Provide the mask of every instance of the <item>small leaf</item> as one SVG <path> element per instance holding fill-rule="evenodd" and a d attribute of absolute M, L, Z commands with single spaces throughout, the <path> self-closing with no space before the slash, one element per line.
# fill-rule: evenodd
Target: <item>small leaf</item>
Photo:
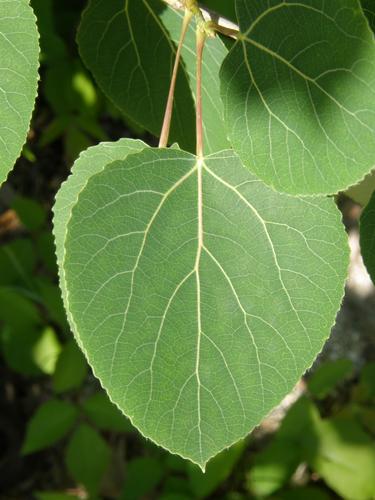
<path fill-rule="evenodd" d="M 146 494 L 151 493 L 157 486 L 162 479 L 163 469 L 159 459 L 148 457 L 134 459 L 128 462 L 126 472 L 126 476 L 123 493 L 120 500 L 140 500 L 144 498 Z"/>
<path fill-rule="evenodd" d="M 313 433 L 305 439 L 310 438 L 310 444 L 308 460 L 310 465 L 325 481 L 335 492 L 345 499 L 352 500 L 367 500 L 375 496 L 375 452 L 373 441 L 354 420 L 339 418 L 326 419 L 328 420 L 315 419 Z"/>
<path fill-rule="evenodd" d="M 292 388 L 320 350 L 329 333 L 341 301 L 348 260 L 346 237 L 337 210 L 332 199 L 305 200 L 278 194 L 253 177 L 232 152 L 223 152 L 201 160 L 183 151 L 146 149 L 123 160 L 112 163 L 90 179 L 80 194 L 68 224 L 63 265 L 67 289 L 66 302 L 77 339 L 111 398 L 142 433 L 158 444 L 197 463 L 203 468 L 209 459 L 245 436 Z"/>
<path fill-rule="evenodd" d="M 196 498 L 205 498 L 212 494 L 229 477 L 244 451 L 246 443 L 244 439 L 227 450 L 223 451 L 212 460 L 208 465 L 204 474 L 197 466 L 189 463 L 188 474 L 190 486 Z"/>
<path fill-rule="evenodd" d="M 131 432 L 134 430 L 129 421 L 116 407 L 108 398 L 108 397 L 104 391 L 100 391 L 89 398 L 83 403 L 83 407 L 84 411 L 91 421 L 101 430 L 121 432 Z"/>
<path fill-rule="evenodd" d="M 223 99 L 230 140 L 234 148 L 246 166 L 265 182 L 279 191 L 295 194 L 328 194 L 343 190 L 362 179 L 374 167 L 375 157 L 375 48 L 374 37 L 357 0 L 332 0 L 328 2 L 305 0 L 299 2 L 272 0 L 268 2 L 261 0 L 254 1 L 236 0 L 237 14 L 240 24 L 241 35 L 224 62 L 221 73 Z"/>
<path fill-rule="evenodd" d="M 363 211 L 360 220 L 360 244 L 363 261 L 372 280 L 375 284 L 375 192 L 369 202 Z"/>
<path fill-rule="evenodd" d="M 335 361 L 327 362 L 319 366 L 308 381 L 308 388 L 312 395 L 320 399 L 325 398 L 332 391 L 333 391 L 338 384 L 344 382 L 352 373 L 354 368 L 352 361 L 344 359 Z"/>
<path fill-rule="evenodd" d="M 36 231 L 42 228 L 46 221 L 46 212 L 41 205 L 32 199 L 19 196 L 15 198 L 12 204 L 12 207 L 16 212 L 22 223 L 28 230 L 32 231 Z"/>
<path fill-rule="evenodd" d="M 100 87 L 123 112 L 155 135 L 159 135 L 161 129 L 176 49 L 158 16 L 162 10 L 168 8 L 159 0 L 126 0 L 112 0 L 106 3 L 99 0 L 91 0 L 82 17 L 82 21 L 78 33 L 78 41 L 83 61 L 94 75 Z M 195 126 L 194 113 L 194 103 L 190 89 L 186 72 L 181 70 L 177 82 L 175 100 L 175 111 L 172 124 L 171 141 L 176 141 L 183 147 L 192 150 L 195 142 L 194 135 Z"/>
<path fill-rule="evenodd" d="M 57 360 L 61 351 L 61 345 L 54 330 L 50 327 L 47 327 L 41 332 L 41 336 L 33 346 L 32 352 L 32 356 L 35 363 L 40 369 L 43 373 L 51 375 L 54 373 L 56 365 Z"/>
<path fill-rule="evenodd" d="M 269 495 L 282 488 L 292 476 L 301 460 L 301 455 L 300 446 L 292 441 L 277 438 L 272 441 L 268 447 L 258 453 L 255 457 L 254 463 L 247 477 L 247 487 L 250 492 L 257 496 L 263 497 Z"/>
<path fill-rule="evenodd" d="M 22 454 L 30 454 L 53 445 L 65 436 L 73 426 L 77 416 L 77 411 L 74 406 L 67 402 L 56 400 L 51 400 L 37 408 L 36 412 L 28 423 L 26 435 L 22 450 Z"/>
<path fill-rule="evenodd" d="M 61 393 L 79 388 L 83 382 L 87 374 L 88 369 L 86 361 L 81 352 L 74 341 L 69 341 L 64 347 L 57 361 L 56 370 L 54 371 L 53 382 L 53 387 L 56 393 Z"/>
<path fill-rule="evenodd" d="M 98 492 L 100 485 L 105 473 L 109 466 L 111 457 L 110 449 L 102 437 L 93 429 L 89 426 L 82 424 L 73 435 L 68 445 L 66 452 L 66 464 L 69 472 L 78 484 L 83 484 L 90 494 L 94 496 Z"/>
<path fill-rule="evenodd" d="M 28 131 L 37 91 L 39 50 L 36 20 L 28 0 L 10 0 L 1 2 L 0 19 L 0 52 L 1 56 L 0 73 L 0 184 L 4 181 L 21 152 Z"/>

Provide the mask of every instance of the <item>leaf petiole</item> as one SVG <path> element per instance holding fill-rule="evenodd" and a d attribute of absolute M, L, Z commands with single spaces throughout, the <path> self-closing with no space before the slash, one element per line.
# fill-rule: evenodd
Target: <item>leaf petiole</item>
<path fill-rule="evenodd" d="M 182 25 L 180 38 L 177 49 L 174 65 L 167 101 L 163 123 L 159 143 L 159 148 L 167 147 L 168 142 L 171 122 L 173 110 L 173 106 L 175 89 L 179 66 L 181 57 L 181 53 L 188 27 L 192 18 L 194 14 L 190 9 L 186 9 Z"/>

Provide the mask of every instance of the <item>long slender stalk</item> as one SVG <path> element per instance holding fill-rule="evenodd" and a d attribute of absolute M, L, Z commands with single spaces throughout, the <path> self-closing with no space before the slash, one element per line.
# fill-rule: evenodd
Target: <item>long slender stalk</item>
<path fill-rule="evenodd" d="M 199 159 L 203 157 L 204 144 L 203 127 L 202 100 L 202 68 L 203 52 L 207 36 L 207 33 L 198 26 L 197 30 L 196 45 L 197 66 L 196 75 L 196 154 Z"/>
<path fill-rule="evenodd" d="M 193 14 L 190 10 L 186 9 L 182 25 L 181 33 L 179 43 L 177 49 L 174 65 L 168 96 L 165 112 L 161 133 L 159 143 L 159 148 L 167 147 L 168 142 L 171 122 L 173 110 L 173 106 L 175 89 L 179 66 L 181 57 L 181 53 L 184 41 L 187 31 L 190 22 L 193 16 Z"/>

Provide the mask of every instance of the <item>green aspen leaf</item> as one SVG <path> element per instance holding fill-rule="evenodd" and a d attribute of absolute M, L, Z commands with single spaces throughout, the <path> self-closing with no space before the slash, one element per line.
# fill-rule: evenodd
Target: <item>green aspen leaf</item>
<path fill-rule="evenodd" d="M 66 292 L 64 272 L 62 265 L 64 253 L 64 244 L 68 222 L 71 216 L 71 212 L 72 208 L 76 202 L 79 194 L 86 184 L 89 178 L 103 169 L 106 164 L 116 160 L 125 159 L 128 154 L 134 153 L 139 151 L 148 146 L 140 140 L 121 139 L 114 143 L 106 142 L 92 147 L 83 152 L 73 165 L 72 173 L 68 179 L 61 187 L 56 197 L 56 201 L 54 207 L 54 227 L 53 231 L 55 239 L 57 262 L 59 266 L 60 286 L 64 303 L 66 306 Z M 68 310 L 67 311 L 68 319 L 71 321 Z"/>
<path fill-rule="evenodd" d="M 362 213 L 360 220 L 360 244 L 363 261 L 372 280 L 375 284 L 375 193 L 374 193 Z"/>
<path fill-rule="evenodd" d="M 176 50 L 175 46 L 158 15 L 167 7 L 159 0 L 113 0 L 106 2 L 99 0 L 91 0 L 82 17 L 82 21 L 78 33 L 78 41 L 82 59 L 93 74 L 100 87 L 111 99 L 116 106 L 134 121 L 156 135 L 160 134 Z M 194 150 L 195 136 L 194 102 L 190 89 L 186 71 L 180 71 L 177 82 L 171 133 L 171 141 L 177 141 L 183 148 Z"/>
<path fill-rule="evenodd" d="M 222 94 L 229 137 L 235 150 L 245 165 L 265 182 L 279 191 L 295 194 L 315 195 L 335 193 L 352 185 L 362 179 L 375 165 L 375 42 L 358 0 L 303 0 L 299 2 L 274 0 L 251 0 L 236 0 L 241 36 L 228 55 L 221 69 Z"/>
<path fill-rule="evenodd" d="M 205 149 L 206 154 L 209 154 L 230 148 L 230 144 L 228 141 L 226 128 L 224 120 L 224 110 L 222 101 L 220 95 L 220 83 L 219 74 L 220 68 L 228 51 L 219 36 L 212 39 L 208 39 L 205 45 L 202 72 L 202 104 L 204 111 L 204 120 L 203 124 Z M 196 83 L 196 26 L 192 21 L 187 32 L 182 53 L 183 64 L 186 69 L 193 94 L 195 93 Z M 160 14 L 161 19 L 163 23 L 168 30 L 172 39 L 177 43 L 180 33 L 183 16 L 181 12 L 168 8 Z"/>
<path fill-rule="evenodd" d="M 0 148 L 0 184 L 4 182 L 20 153 L 28 131 L 37 91 L 39 48 L 36 21 L 28 0 L 1 0 L 0 5 Z"/>
<path fill-rule="evenodd" d="M 74 406 L 67 402 L 56 400 L 51 400 L 38 408 L 36 412 L 28 423 L 26 435 L 22 450 L 23 454 L 33 453 L 42 449 L 52 446 L 66 435 L 72 427 L 77 417 L 77 411 Z"/>
<path fill-rule="evenodd" d="M 176 150 L 147 148 L 123 161 L 113 162 L 90 179 L 80 194 L 68 224 L 63 265 L 68 293 L 66 299 L 75 334 L 97 376 L 113 401 L 143 434 L 159 445 L 204 467 L 208 460 L 243 437 L 290 391 L 302 374 L 311 364 L 327 338 L 341 302 L 348 261 L 348 250 L 338 212 L 332 199 L 304 200 L 278 194 L 251 175 L 232 152 L 224 152 L 199 160 L 191 154 Z"/>

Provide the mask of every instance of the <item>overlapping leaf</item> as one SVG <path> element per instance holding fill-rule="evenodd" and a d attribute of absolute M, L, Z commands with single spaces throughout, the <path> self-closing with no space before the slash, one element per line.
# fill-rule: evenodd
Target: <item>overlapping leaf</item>
<path fill-rule="evenodd" d="M 0 0 L 0 184 L 5 180 L 20 153 L 28 131 L 37 91 L 39 47 L 36 21 L 28 0 Z"/>
<path fill-rule="evenodd" d="M 363 211 L 360 221 L 360 240 L 361 252 L 364 262 L 373 282 L 375 283 L 375 192 L 369 202 Z"/>
<path fill-rule="evenodd" d="M 305 200 L 278 194 L 266 187 L 248 172 L 231 152 L 220 153 L 200 161 L 190 154 L 175 150 L 147 149 L 110 164 L 89 179 L 72 211 L 65 240 L 63 266 L 67 290 L 66 302 L 75 330 L 75 334 L 96 374 L 112 399 L 142 433 L 164 447 L 199 464 L 203 468 L 210 458 L 248 433 L 293 386 L 320 350 L 328 335 L 342 296 L 348 257 L 344 233 L 333 200 Z"/>
<path fill-rule="evenodd" d="M 246 166 L 267 183 L 278 190 L 295 194 L 313 194 L 334 193 L 358 182 L 375 164 L 375 49 L 374 38 L 358 0 L 303 0 L 299 2 L 274 0 L 236 0 L 237 11 L 242 35 L 225 60 L 221 74 L 225 115 L 232 144 Z"/>
<path fill-rule="evenodd" d="M 75 163 L 72 169 L 72 174 L 59 190 L 54 207 L 54 231 L 57 261 L 59 269 L 60 282 L 60 286 L 64 303 L 66 307 L 66 291 L 64 271 L 62 264 L 64 255 L 64 243 L 72 209 L 76 202 L 79 194 L 86 184 L 89 178 L 103 169 L 105 165 L 113 161 L 126 159 L 127 155 L 140 151 L 147 145 L 140 140 L 121 139 L 116 142 L 101 143 L 84 151 Z M 68 317 L 71 323 L 71 319 L 67 306 L 66 308 Z"/>
<path fill-rule="evenodd" d="M 159 0 L 117 0 L 109 2 L 98 0 L 91 0 L 83 16 L 78 38 L 82 58 L 104 91 L 124 113 L 156 135 L 160 133 L 176 49 L 176 44 L 180 36 L 182 13 L 166 6 Z M 180 69 L 176 90 L 174 112 L 171 131 L 171 139 L 187 150 L 194 151 L 195 137 L 194 99 L 195 87 L 195 23 L 192 23 L 189 29 L 182 56 L 183 63 Z M 228 146 L 223 118 L 223 108 L 219 95 L 219 69 L 227 51 L 221 39 L 217 38 L 209 41 L 206 48 L 203 72 L 203 103 L 205 111 L 205 131 L 207 151 L 212 152 L 224 149 Z"/>

